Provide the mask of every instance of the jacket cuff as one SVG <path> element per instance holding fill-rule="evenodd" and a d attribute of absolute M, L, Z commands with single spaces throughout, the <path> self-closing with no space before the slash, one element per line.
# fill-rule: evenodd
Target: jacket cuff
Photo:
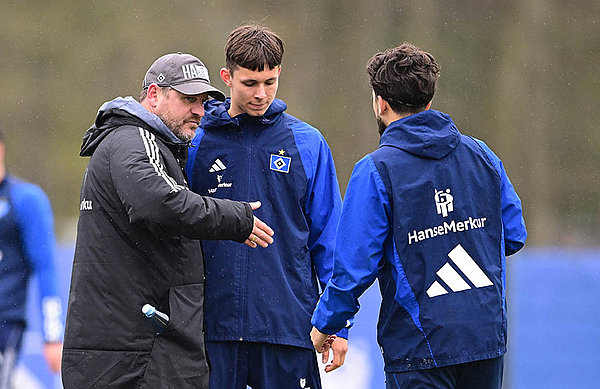
<path fill-rule="evenodd" d="M 336 334 L 337 337 L 342 337 L 340 338 L 348 339 L 349 331 L 347 327 L 345 328 L 344 328 L 338 332 Z"/>
<path fill-rule="evenodd" d="M 249 237 L 252 232 L 254 225 L 254 218 L 252 209 L 249 203 L 245 202 L 243 204 L 245 208 L 246 212 L 246 219 L 248 222 L 248 224 L 244 230 L 243 228 L 243 233 L 239 242 L 242 243 L 249 238 Z"/>

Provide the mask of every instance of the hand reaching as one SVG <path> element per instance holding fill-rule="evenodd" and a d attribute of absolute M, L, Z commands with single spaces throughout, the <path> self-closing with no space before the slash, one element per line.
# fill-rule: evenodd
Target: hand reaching
<path fill-rule="evenodd" d="M 254 224 L 252 232 L 248 238 L 244 243 L 250 247 L 255 248 L 258 246 L 265 248 L 274 241 L 272 237 L 274 235 L 274 231 L 265 223 L 255 216 L 254 217 Z M 262 204 L 258 201 L 250 203 L 252 210 L 258 209 Z"/>

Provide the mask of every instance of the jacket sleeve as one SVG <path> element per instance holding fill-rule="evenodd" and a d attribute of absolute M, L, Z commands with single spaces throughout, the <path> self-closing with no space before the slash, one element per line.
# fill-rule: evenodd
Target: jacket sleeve
<path fill-rule="evenodd" d="M 176 182 L 166 169 L 164 159 L 154 135 L 146 130 L 139 128 L 134 131 L 120 131 L 111 140 L 109 161 L 113 183 L 132 224 L 143 224 L 153 232 L 177 236 L 181 235 L 194 239 L 232 240 L 242 242 L 247 239 L 253 229 L 253 216 L 250 204 L 201 196 L 190 191 L 187 187 Z"/>
<path fill-rule="evenodd" d="M 502 214 L 503 233 L 505 245 L 505 252 L 507 256 L 514 254 L 523 247 L 527 237 L 527 233 L 523 216 L 521 201 L 508 177 L 501 161 L 491 149 L 482 141 L 476 140 L 486 153 L 500 176 L 501 180 L 501 192 Z"/>
<path fill-rule="evenodd" d="M 55 267 L 55 238 L 53 226 L 53 215 L 49 200 L 43 191 L 35 185 L 28 184 L 20 188 L 18 194 L 15 198 L 15 204 L 19 227 L 21 231 L 23 247 L 28 260 L 37 276 L 42 317 L 44 338 L 46 342 L 58 342 L 62 340 L 63 329 L 62 318 L 62 306 L 58 291 Z"/>
<path fill-rule="evenodd" d="M 307 169 L 311 174 L 307 174 L 309 179 L 306 197 L 305 213 L 310 225 L 309 229 L 308 246 L 314 268 L 318 278 L 321 290 L 324 289 L 332 274 L 334 241 L 342 206 L 342 201 L 334 163 L 331 151 L 323 137 L 319 134 L 316 138 L 318 143 L 315 147 L 300 145 L 300 152 L 311 150 L 314 154 L 304 157 L 303 162 L 308 164 Z M 348 329 L 343 329 L 337 336 L 348 338 Z"/>
<path fill-rule="evenodd" d="M 371 157 L 367 156 L 356 164 L 347 187 L 335 243 L 333 276 L 328 282 L 312 317 L 312 324 L 323 333 L 332 334 L 342 329 L 360 308 L 358 299 L 375 280 L 384 255 L 384 244 L 391 234 L 389 223 L 390 202 L 382 180 Z"/>

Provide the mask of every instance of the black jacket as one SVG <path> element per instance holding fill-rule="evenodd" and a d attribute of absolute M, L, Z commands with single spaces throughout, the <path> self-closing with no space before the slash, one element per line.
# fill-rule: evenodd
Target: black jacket
<path fill-rule="evenodd" d="M 68 308 L 63 357 L 62 376 L 65 389 L 100 388 L 208 388 L 208 368 L 204 347 L 203 323 L 204 267 L 200 239 L 226 239 L 243 242 L 252 231 L 253 217 L 249 204 L 200 196 L 189 191 L 182 169 L 187 156 L 187 144 L 179 140 L 160 120 L 131 98 L 118 98 L 101 106 L 94 126 L 85 133 L 81 156 L 91 156 L 82 184 L 79 221 Z M 140 308 L 148 302 L 171 317 L 167 328 L 158 336 Z"/>

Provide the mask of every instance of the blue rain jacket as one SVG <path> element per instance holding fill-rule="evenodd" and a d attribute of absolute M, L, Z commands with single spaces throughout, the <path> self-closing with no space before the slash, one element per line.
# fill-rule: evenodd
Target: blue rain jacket
<path fill-rule="evenodd" d="M 262 342 L 312 348 L 309 335 L 311 327 L 310 319 L 319 295 L 332 274 L 333 260 L 333 243 L 341 209 L 341 196 L 331 152 L 323 136 L 315 128 L 284 112 L 287 107 L 283 101 L 275 99 L 263 117 L 253 117 L 244 113 L 231 118 L 228 113 L 230 98 L 223 102 L 211 100 L 205 106 L 206 113 L 192 143 L 186 168 L 190 189 L 202 195 L 246 201 L 261 201 L 262 205 L 254 214 L 275 230 L 274 243 L 267 248 L 250 249 L 246 246 L 223 241 L 203 242 L 206 266 L 205 327 L 207 341 L 237 341 Z M 338 334 L 347 337 L 347 329 Z"/>
<path fill-rule="evenodd" d="M 331 334 L 339 330 L 359 309 L 358 297 L 378 278 L 382 299 L 378 328 L 378 341 L 382 349 L 387 373 L 432 368 L 497 357 L 504 354 L 506 346 L 505 255 L 515 254 L 525 243 L 526 233 L 520 201 L 498 157 L 482 141 L 460 134 L 450 117 L 436 110 L 429 110 L 392 122 L 382 136 L 379 148 L 356 163 L 347 188 L 340 224 L 336 234 L 334 272 L 312 317 L 312 323 L 322 332 Z"/>
<path fill-rule="evenodd" d="M 3 328 L 3 323 L 26 323 L 26 304 L 28 285 L 32 273 L 36 273 L 39 285 L 39 298 L 43 321 L 43 334 L 46 342 L 57 342 L 62 340 L 63 332 L 61 299 L 58 294 L 54 260 L 55 252 L 55 240 L 53 226 L 53 217 L 50 203 L 47 197 L 39 187 L 8 174 L 0 184 L 0 332 Z"/>

